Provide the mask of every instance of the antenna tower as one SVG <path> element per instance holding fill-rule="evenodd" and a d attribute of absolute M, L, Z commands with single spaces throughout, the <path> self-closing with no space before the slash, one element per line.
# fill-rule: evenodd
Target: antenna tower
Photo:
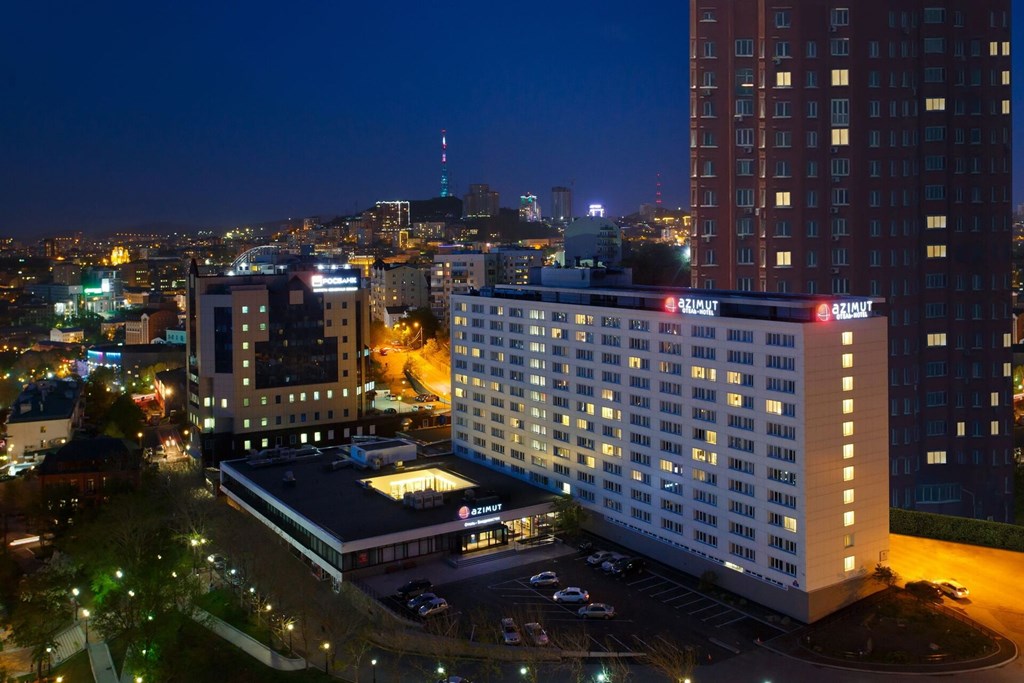
<path fill-rule="evenodd" d="M 656 183 L 655 204 L 656 208 L 661 208 L 662 204 L 661 181 L 661 174 L 659 171 L 656 175 Z"/>
<path fill-rule="evenodd" d="M 450 196 L 449 189 L 449 179 L 448 174 L 446 152 L 447 148 L 446 139 L 446 130 L 442 128 L 441 135 L 441 184 L 440 197 L 446 197 Z"/>

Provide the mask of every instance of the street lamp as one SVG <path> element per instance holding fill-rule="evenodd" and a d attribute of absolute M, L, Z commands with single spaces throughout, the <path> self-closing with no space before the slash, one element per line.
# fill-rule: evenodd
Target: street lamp
<path fill-rule="evenodd" d="M 142 444 L 143 432 L 141 432 L 141 431 L 137 433 L 137 435 L 139 442 L 140 449 L 142 448 Z"/>
<path fill-rule="evenodd" d="M 373 683 L 376 683 L 376 672 L 377 658 L 376 660 L 375 658 L 371 660 L 372 672 L 372 679 Z"/>
<path fill-rule="evenodd" d="M 89 639 L 89 630 L 88 632 L 90 612 L 87 608 L 82 608 L 82 617 L 84 618 L 85 630 L 85 641 L 88 645 Z"/>
<path fill-rule="evenodd" d="M 329 658 L 330 642 L 324 641 L 321 646 L 324 651 L 325 661 L 325 673 L 329 673 Z"/>
<path fill-rule="evenodd" d="M 289 643 L 289 653 L 293 654 L 292 636 L 294 629 L 294 622 L 289 622 L 286 626 L 286 630 L 288 631 Z"/>

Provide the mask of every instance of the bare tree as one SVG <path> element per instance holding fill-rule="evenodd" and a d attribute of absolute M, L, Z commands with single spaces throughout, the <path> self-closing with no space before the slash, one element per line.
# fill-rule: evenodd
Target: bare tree
<path fill-rule="evenodd" d="M 560 630 L 552 636 L 552 642 L 562 650 L 562 663 L 569 671 L 574 683 L 582 683 L 585 675 L 585 655 L 590 649 L 590 637 L 581 625 Z"/>
<path fill-rule="evenodd" d="M 644 660 L 646 664 L 655 670 L 663 674 L 675 683 L 681 683 L 692 678 L 697 662 L 697 650 L 691 646 L 669 641 L 659 635 L 644 642 Z"/>

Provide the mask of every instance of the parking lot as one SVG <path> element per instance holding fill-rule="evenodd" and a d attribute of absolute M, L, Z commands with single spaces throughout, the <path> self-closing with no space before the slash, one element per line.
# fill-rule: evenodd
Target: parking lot
<path fill-rule="evenodd" d="M 601 569 L 588 566 L 585 555 L 571 553 L 531 562 L 528 552 L 518 557 L 521 563 L 462 579 L 457 570 L 436 579 L 432 591 L 447 599 L 452 608 L 446 619 L 459 622 L 459 630 L 483 642 L 500 642 L 500 620 L 511 616 L 519 626 L 534 621 L 543 625 L 555 646 L 568 650 L 601 653 L 639 653 L 658 645 L 695 648 L 702 662 L 722 660 L 753 648 L 755 639 L 768 639 L 787 627 L 765 621 L 763 609 L 755 605 L 731 605 L 697 590 L 696 580 L 655 563 L 639 574 L 623 579 L 606 574 Z M 613 604 L 617 615 L 611 620 L 582 620 L 577 614 L 580 605 L 557 603 L 551 598 L 558 587 L 530 587 L 529 578 L 543 571 L 556 571 L 562 588 L 576 585 L 590 592 L 590 601 Z M 388 601 L 394 608 L 400 603 L 391 597 Z"/>

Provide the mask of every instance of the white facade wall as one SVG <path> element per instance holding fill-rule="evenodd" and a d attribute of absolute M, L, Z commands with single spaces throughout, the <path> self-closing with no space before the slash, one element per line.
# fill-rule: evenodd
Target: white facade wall
<path fill-rule="evenodd" d="M 546 488 L 574 495 L 598 518 L 666 545 L 666 550 L 683 551 L 782 590 L 808 594 L 870 573 L 888 549 L 886 362 L 886 321 L 882 317 L 826 322 L 788 322 L 747 317 L 711 317 L 667 312 L 658 306 L 669 294 L 648 292 L 647 310 L 477 296 L 452 296 L 453 445 L 456 453 Z M 817 303 L 795 298 L 779 307 L 815 307 Z"/>

